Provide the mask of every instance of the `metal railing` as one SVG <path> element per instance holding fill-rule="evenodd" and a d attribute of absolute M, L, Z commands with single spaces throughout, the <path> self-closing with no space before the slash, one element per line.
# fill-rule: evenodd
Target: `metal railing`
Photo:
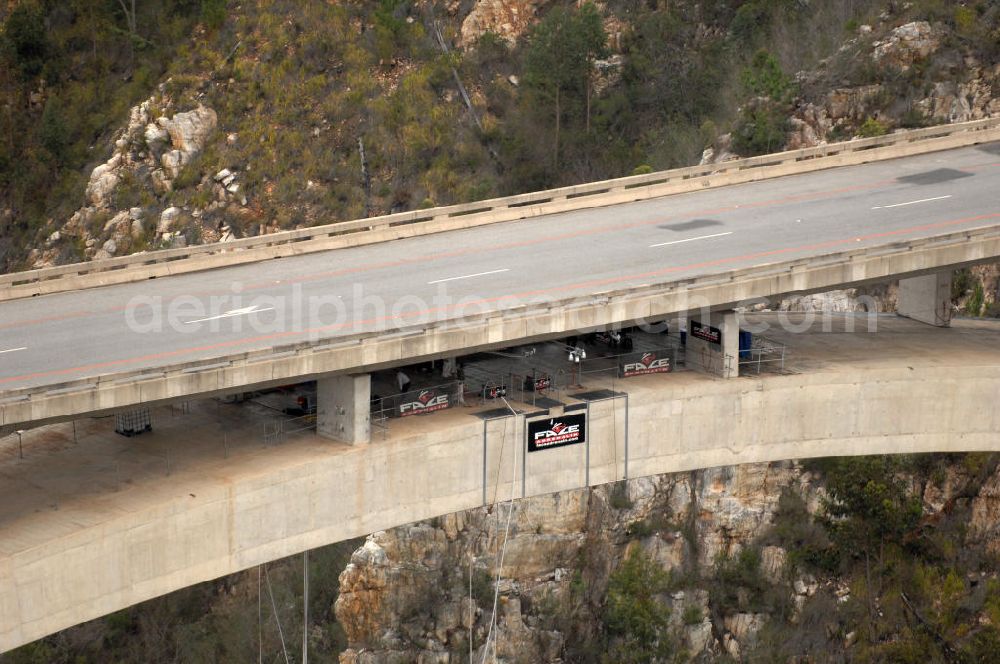
<path fill-rule="evenodd" d="M 306 415 L 264 422 L 262 438 L 265 445 L 274 445 L 283 442 L 287 436 L 316 431 L 316 414 L 306 414 Z"/>
<path fill-rule="evenodd" d="M 771 369 L 783 371 L 785 366 L 786 352 L 786 346 L 764 337 L 753 335 L 751 348 L 740 350 L 738 364 L 741 376 L 747 370 L 759 375 L 763 369 Z"/>

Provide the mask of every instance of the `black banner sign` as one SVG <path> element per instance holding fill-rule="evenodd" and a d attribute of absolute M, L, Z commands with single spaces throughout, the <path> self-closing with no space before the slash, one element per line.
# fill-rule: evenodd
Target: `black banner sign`
<path fill-rule="evenodd" d="M 672 370 L 670 358 L 661 354 L 661 352 L 643 352 L 624 356 L 622 357 L 620 366 L 623 377 L 629 377 L 659 373 L 666 373 Z"/>
<path fill-rule="evenodd" d="M 586 412 L 576 414 L 567 414 L 560 417 L 539 420 L 528 422 L 527 433 L 527 443 L 529 452 L 551 449 L 585 442 L 586 428 Z"/>
<path fill-rule="evenodd" d="M 691 336 L 698 338 L 716 345 L 721 345 L 721 329 L 705 325 L 697 321 L 691 319 L 690 326 Z"/>
<path fill-rule="evenodd" d="M 451 399 L 449 393 L 437 388 L 411 391 L 399 395 L 398 405 L 395 410 L 398 417 L 403 417 L 428 413 L 449 408 L 451 404 Z"/>

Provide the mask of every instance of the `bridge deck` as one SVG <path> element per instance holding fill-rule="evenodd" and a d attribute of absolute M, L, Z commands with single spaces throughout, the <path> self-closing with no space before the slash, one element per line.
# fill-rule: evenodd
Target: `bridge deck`
<path fill-rule="evenodd" d="M 23 436 L 24 460 L 19 459 L 16 434 L 0 440 L 0 557 L 29 549 L 57 537 L 188 494 L 193 502 L 200 495 L 241 478 L 293 468 L 317 458 L 353 453 L 352 448 L 309 434 L 290 434 L 280 443 L 267 445 L 264 440 L 266 423 L 286 419 L 260 406 L 192 400 L 186 413 L 179 405 L 153 409 L 154 431 L 129 439 L 113 433 L 113 417 L 80 419 L 75 424 L 78 443 L 73 443 L 74 424 L 62 423 L 27 431 Z M 940 329 L 892 316 L 847 316 L 835 314 L 824 321 L 819 313 L 811 328 L 800 334 L 782 329 L 778 314 L 749 315 L 748 321 L 769 326 L 764 335 L 788 347 L 787 371 L 794 373 L 855 374 L 872 369 L 1000 365 L 1000 322 L 957 319 L 951 329 Z M 471 399 L 467 406 L 424 417 L 391 420 L 386 431 L 374 427 L 372 445 L 403 444 L 439 430 L 466 423 L 477 411 L 487 409 Z M 610 389 L 630 391 L 668 382 L 675 387 L 717 380 L 694 372 L 684 371 L 664 376 L 639 377 L 615 382 L 600 374 L 583 376 L 583 390 Z M 800 325 L 807 316 L 790 312 L 787 321 Z M 530 404 L 513 403 L 519 410 L 531 410 Z M 866 331 L 870 320 L 877 328 L 875 335 Z M 763 374 L 760 380 L 775 380 L 775 376 Z"/>
<path fill-rule="evenodd" d="M 129 439 L 113 434 L 113 418 L 78 420 L 74 444 L 72 424 L 55 424 L 23 434 L 24 460 L 19 459 L 16 435 L 0 440 L 0 627 L 0 651 L 67 626 L 189 584 L 351 536 L 479 504 L 482 493 L 482 424 L 471 407 L 391 421 L 385 436 L 375 430 L 371 446 L 351 447 L 304 434 L 267 447 L 263 443 L 264 424 L 276 416 L 260 406 L 221 404 L 208 400 L 192 403 L 188 412 L 156 409 L 153 432 Z M 777 314 L 748 316 L 750 322 L 772 326 L 764 335 L 790 347 L 786 373 L 725 381 L 690 372 L 629 378 L 612 386 L 629 393 L 633 454 L 630 476 L 800 455 L 941 449 L 1000 449 L 1000 415 L 982 404 L 995 402 L 1000 376 L 1000 322 L 956 320 L 952 329 L 940 329 L 896 317 L 876 316 L 877 333 L 868 333 L 866 317 L 832 315 L 827 333 L 821 318 L 801 334 L 781 330 Z M 583 480 L 577 468 L 552 468 L 555 451 L 529 458 L 528 496 Z M 591 483 L 614 480 L 623 467 L 617 438 L 614 450 L 594 450 Z M 621 437 L 621 410 L 594 412 L 597 424 Z M 939 428 L 917 420 L 935 408 L 943 409 Z M 586 389 L 613 387 L 600 375 L 585 377 Z M 870 413 L 862 393 L 886 402 Z M 845 417 L 853 420 L 853 430 L 838 428 Z M 958 421 L 972 433 L 954 432 Z M 787 315 L 794 324 L 804 315 Z"/>

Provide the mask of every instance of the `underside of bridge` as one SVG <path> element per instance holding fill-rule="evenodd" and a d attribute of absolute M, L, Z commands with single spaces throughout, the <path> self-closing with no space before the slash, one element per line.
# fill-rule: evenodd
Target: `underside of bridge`
<path fill-rule="evenodd" d="M 541 392 L 505 386 L 514 414 L 482 384 L 487 371 L 469 360 L 465 399 L 422 415 L 369 419 L 370 396 L 395 376 L 344 375 L 316 385 L 314 429 L 301 430 L 264 399 L 227 403 L 209 399 L 151 409 L 152 431 L 128 438 L 113 433 L 114 419 L 87 418 L 32 430 L 3 442 L 0 477 L 0 651 L 173 590 L 347 538 L 488 503 L 494 495 L 531 496 L 634 477 L 723 465 L 815 456 L 1000 449 L 1000 415 L 994 405 L 1000 389 L 1000 325 L 983 321 L 955 320 L 949 329 L 892 316 L 779 314 L 710 314 L 697 338 L 690 318 L 682 364 L 636 363 L 623 375 L 618 360 L 608 361 L 616 370 L 574 374 Z M 738 377 L 723 379 L 724 371 L 697 371 L 700 343 L 725 348 L 723 337 L 742 327 L 788 351 L 781 365 L 757 363 L 736 346 Z M 515 349 L 481 362 L 521 361 Z M 935 300 L 939 284 L 917 291 Z"/>

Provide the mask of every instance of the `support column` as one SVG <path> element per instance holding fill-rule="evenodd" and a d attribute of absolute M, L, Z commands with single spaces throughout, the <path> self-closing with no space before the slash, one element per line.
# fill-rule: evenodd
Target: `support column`
<path fill-rule="evenodd" d="M 899 315 L 935 326 L 946 327 L 950 326 L 951 314 L 951 272 L 943 272 L 915 277 L 899 279 L 897 312 Z"/>
<path fill-rule="evenodd" d="M 737 314 L 733 311 L 711 312 L 707 317 L 700 315 L 689 317 L 685 351 L 686 363 L 693 369 L 725 378 L 732 378 L 738 376 L 739 329 Z"/>
<path fill-rule="evenodd" d="M 317 433 L 321 436 L 353 445 L 370 443 L 370 409 L 371 379 L 369 373 L 359 375 L 338 375 L 317 380 Z"/>

